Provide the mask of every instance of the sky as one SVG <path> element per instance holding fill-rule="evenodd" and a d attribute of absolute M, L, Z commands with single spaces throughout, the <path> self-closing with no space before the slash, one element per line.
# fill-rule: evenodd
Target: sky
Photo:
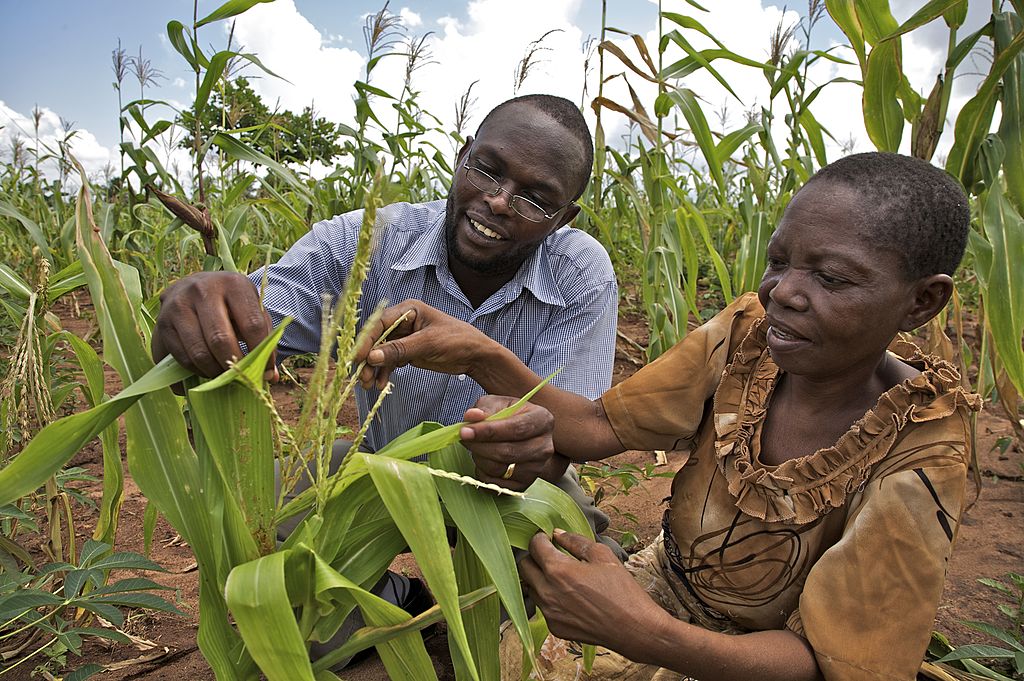
<path fill-rule="evenodd" d="M 192 103 L 195 82 L 187 64 L 168 42 L 165 25 L 173 18 L 191 24 L 192 1 L 152 2 L 44 0 L 21 2 L 6 0 L 0 39 L 0 159 L 10 159 L 12 136 L 34 146 L 33 107 L 41 110 L 40 141 L 53 147 L 61 132 L 61 118 L 76 129 L 72 150 L 92 175 L 118 164 L 117 98 L 110 56 L 119 43 L 131 56 L 141 52 L 163 75 L 157 86 L 146 89 L 145 96 L 181 108 Z M 591 98 L 597 89 L 596 58 L 585 72 L 589 41 L 601 33 L 601 2 L 594 0 L 412 0 L 390 3 L 407 36 L 428 35 L 430 60 L 414 75 L 422 106 L 451 127 L 457 100 L 474 80 L 471 130 L 491 107 L 515 94 L 514 71 L 529 43 L 547 33 L 537 64 L 517 93 L 547 92 L 582 101 L 585 86 Z M 363 78 L 366 57 L 362 30 L 367 16 L 381 8 L 381 3 L 365 0 L 279 0 L 257 6 L 238 18 L 234 39 L 282 78 L 271 78 L 250 67 L 253 87 L 269 105 L 297 111 L 312 103 L 319 114 L 338 122 L 351 123 L 354 111 L 352 82 Z M 662 0 L 662 9 L 694 16 L 731 50 L 756 60 L 766 59 L 770 34 L 778 24 L 802 21 L 801 12 L 764 0 L 713 0 L 701 3 L 710 11 L 700 13 L 684 0 Z M 695 73 L 683 82 L 704 99 L 704 111 L 716 130 L 730 130 L 742 125 L 744 111 L 768 104 L 768 86 L 759 70 L 716 62 L 741 99 L 733 98 L 706 73 Z M 840 83 L 827 86 L 811 109 L 838 141 L 830 144 L 830 159 L 839 155 L 840 142 L 859 152 L 872 149 L 861 120 L 859 87 Z M 940 20 L 904 38 L 904 70 L 917 90 L 926 96 L 945 57 L 947 29 Z M 607 26 L 643 36 L 655 55 L 659 5 L 653 0 L 607 0 Z M 812 47 L 853 59 L 841 33 L 826 14 L 812 32 Z M 381 60 L 371 82 L 389 92 L 400 92 L 405 67 L 400 57 Z M 811 81 L 818 85 L 836 77 L 859 78 L 859 69 L 821 60 L 810 71 Z M 227 21 L 200 28 L 200 42 L 210 54 L 227 46 Z M 977 87 L 978 77 L 967 75 L 956 79 L 948 124 Z M 988 3 L 971 0 L 969 20 L 959 35 L 964 36 L 988 20 Z M 604 119 L 609 141 L 626 133 L 627 120 L 619 114 L 606 114 Z M 909 17 L 924 0 L 890 0 L 895 17 L 901 21 Z M 605 94 L 619 103 L 630 101 L 621 77 L 607 84 Z M 636 92 L 653 112 L 653 86 L 631 76 Z M 636 51 L 629 36 L 617 33 L 608 35 L 635 59 Z M 130 75 L 124 85 L 125 101 L 138 96 L 138 84 Z M 199 0 L 200 18 L 220 5 L 220 0 Z M 613 57 L 607 56 L 606 76 L 625 70 Z M 711 46 L 709 39 L 694 35 L 690 40 L 699 48 Z M 941 158 L 951 143 L 951 129 L 936 154 Z M 668 52 L 666 63 L 682 54 Z"/>

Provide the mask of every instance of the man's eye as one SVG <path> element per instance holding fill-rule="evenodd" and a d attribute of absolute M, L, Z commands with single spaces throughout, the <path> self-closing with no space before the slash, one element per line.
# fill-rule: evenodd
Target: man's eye
<path fill-rule="evenodd" d="M 780 260 L 775 258 L 767 258 L 767 268 L 771 270 L 777 270 L 782 268 L 786 265 Z"/>

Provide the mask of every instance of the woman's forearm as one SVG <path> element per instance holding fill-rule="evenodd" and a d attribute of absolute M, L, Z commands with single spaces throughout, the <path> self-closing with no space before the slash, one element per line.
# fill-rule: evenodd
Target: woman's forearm
<path fill-rule="evenodd" d="M 678 620 L 662 610 L 663 616 L 645 632 L 644 641 L 636 645 L 636 649 L 617 651 L 632 659 L 672 670 L 703 681 L 746 681 L 754 678 L 760 681 L 820 681 L 822 678 L 811 647 L 805 639 L 788 630 L 761 631 L 738 635 L 716 633 Z"/>
<path fill-rule="evenodd" d="M 576 462 L 601 459 L 624 451 L 606 417 L 600 401 L 593 401 L 571 392 L 547 385 L 531 399 L 532 403 L 542 406 L 555 416 L 555 424 L 553 438 L 556 451 Z M 542 379 L 521 361 L 515 354 L 497 343 L 490 343 L 482 352 L 471 374 L 473 379 L 489 393 L 509 396 L 522 395 L 535 387 Z"/>

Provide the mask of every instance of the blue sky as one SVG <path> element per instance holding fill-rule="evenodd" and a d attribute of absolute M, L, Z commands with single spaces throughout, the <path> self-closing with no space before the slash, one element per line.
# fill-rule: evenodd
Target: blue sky
<path fill-rule="evenodd" d="M 4 13 L 6 17 L 0 48 L 0 63 L 8 65 L 0 82 L 0 100 L 25 115 L 37 104 L 53 110 L 94 133 L 107 146 L 117 139 L 116 95 L 112 87 L 111 54 L 119 40 L 129 54 L 136 54 L 141 44 L 145 56 L 171 80 L 176 77 L 191 78 L 185 62 L 164 41 L 167 21 L 175 18 L 187 24 L 192 18 L 191 0 L 172 0 L 163 3 L 116 0 L 37 0 L 33 2 L 10 2 Z M 369 0 L 296 0 L 296 8 L 326 36 L 341 36 L 339 43 L 364 53 L 362 31 L 365 15 L 378 11 L 383 3 Z M 643 0 L 611 0 L 608 7 L 616 26 L 628 31 L 646 31 L 656 14 L 656 6 Z M 392 11 L 408 6 L 421 15 L 425 23 L 418 32 L 437 29 L 430 24 L 443 16 L 466 19 L 466 0 L 432 0 L 390 4 Z M 599 2 L 589 0 L 574 16 L 584 34 L 595 35 L 600 31 Z M 201 34 L 220 48 L 224 43 L 217 26 L 205 28 Z M 202 0 L 199 4 L 200 17 L 219 6 L 220 1 Z"/>
<path fill-rule="evenodd" d="M 118 133 L 116 93 L 112 87 L 111 53 L 119 41 L 131 55 L 139 49 L 166 78 L 146 95 L 183 107 L 192 101 L 192 73 L 166 40 L 167 20 L 192 21 L 191 0 L 154 2 L 39 0 L 7 3 L 0 50 L 0 62 L 6 66 L 0 85 L 0 156 L 6 158 L 12 134 L 31 138 L 31 110 L 37 105 L 46 112 L 41 138 L 53 139 L 60 117 L 77 123 L 76 153 L 93 173 L 115 158 Z M 431 33 L 433 62 L 416 75 L 425 108 L 443 119 L 450 118 L 456 99 L 476 79 L 477 116 L 513 94 L 512 72 L 526 44 L 551 28 L 559 30 L 545 43 L 544 59 L 519 92 L 555 92 L 580 101 L 585 84 L 592 96 L 597 85 L 594 73 L 584 78 L 585 40 L 599 34 L 601 2 L 592 0 L 403 0 L 388 6 L 401 17 L 408 35 Z M 253 86 L 266 102 L 297 111 L 311 102 L 327 117 L 344 123 L 352 117 L 352 82 L 360 77 L 365 60 L 362 31 L 365 16 L 380 9 L 380 2 L 365 0 L 280 0 L 253 8 L 239 19 L 237 38 L 287 81 L 261 77 Z M 684 0 L 662 0 L 663 9 L 696 15 L 727 47 L 755 59 L 765 59 L 769 33 L 781 19 L 788 24 L 800 19 L 798 12 L 768 0 L 712 0 L 706 14 L 694 11 Z M 705 98 L 708 117 L 725 110 L 724 120 L 742 120 L 742 111 L 765 104 L 764 79 L 756 69 L 721 67 L 743 100 L 737 102 L 704 74 L 695 74 L 684 83 Z M 866 149 L 857 87 L 834 85 L 818 99 L 815 113 L 839 140 L 853 140 Z M 905 69 L 919 91 L 927 93 L 945 54 L 945 27 L 938 25 L 904 40 Z M 608 0 L 608 24 L 644 36 L 653 51 L 658 5 L 651 0 Z M 394 58 L 375 71 L 375 85 L 400 89 L 402 65 Z M 845 41 L 827 15 L 815 29 L 814 47 L 824 48 Z M 201 28 L 200 41 L 208 50 L 225 48 L 226 22 Z M 859 78 L 858 72 L 822 63 L 811 78 L 819 83 L 837 76 Z M 890 0 L 898 20 L 908 17 L 924 0 Z M 971 94 L 972 82 L 962 78 L 953 101 L 953 111 Z M 629 101 L 619 78 L 605 92 L 619 101 Z M 984 3 L 971 3 L 973 24 L 985 21 Z M 218 7 L 221 0 L 200 0 L 200 17 Z M 650 103 L 653 94 L 645 83 L 633 81 L 641 98 Z M 138 86 L 130 78 L 125 85 L 126 101 L 137 96 Z M 621 35 L 613 37 L 629 51 L 632 43 Z M 624 130 L 625 119 L 611 122 Z"/>

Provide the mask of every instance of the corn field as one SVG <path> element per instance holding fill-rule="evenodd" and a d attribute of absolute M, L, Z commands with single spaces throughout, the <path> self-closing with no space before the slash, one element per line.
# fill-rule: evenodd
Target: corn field
<path fill-rule="evenodd" d="M 367 19 L 367 67 L 353 87 L 355 125 L 338 127 L 337 167 L 319 180 L 280 148 L 261 143 L 282 124 L 229 115 L 228 96 L 245 88 L 238 75 L 240 65 L 275 79 L 274 65 L 230 46 L 213 52 L 211 30 L 251 9 L 256 0 L 230 0 L 207 16 L 167 22 L 167 40 L 195 76 L 189 116 L 161 117 L 166 108 L 144 97 L 124 102 L 118 80 L 122 169 L 104 186 L 91 182 L 66 145 L 0 166 L 0 300 L 6 313 L 0 327 L 0 675 L 81 649 L 83 636 L 120 640 L 121 607 L 176 611 L 149 578 L 114 579 L 112 569 L 159 572 L 159 565 L 114 545 L 124 493 L 122 459 L 150 505 L 145 522 L 149 536 L 159 513 L 194 551 L 200 577 L 198 646 L 218 679 L 335 679 L 331 664 L 374 645 L 392 679 L 436 679 L 420 631 L 444 619 L 457 679 L 498 680 L 498 625 L 504 610 L 532 661 L 545 631 L 542 620 L 528 618 L 513 557 L 539 528 L 591 533 L 579 510 L 559 489 L 540 481 L 521 494 L 473 481 L 471 457 L 459 442 L 459 427 L 425 423 L 371 457 L 358 451 L 360 431 L 339 472 L 326 470 L 339 412 L 352 393 L 360 285 L 371 255 L 375 212 L 386 203 L 443 199 L 453 177 L 453 153 L 466 139 L 421 107 L 415 72 L 424 42 L 399 41 L 388 7 Z M 605 14 L 595 56 L 599 88 L 582 102 L 595 118 L 595 163 L 575 225 L 596 237 L 612 255 L 620 283 L 649 325 L 648 361 L 656 357 L 761 279 L 768 240 L 792 196 L 828 159 L 829 123 L 815 117 L 815 100 L 832 82 L 812 83 L 808 70 L 822 59 L 857 67 L 866 133 L 878 151 L 905 150 L 931 162 L 941 140 L 951 144 L 943 168 L 962 183 L 972 200 L 972 233 L 953 302 L 921 339 L 928 350 L 960 364 L 966 383 L 1004 410 L 1024 443 L 1024 266 L 1024 1 L 993 2 L 989 20 L 980 30 L 964 35 L 968 0 L 929 0 L 899 24 L 886 1 L 812 0 L 800 35 L 781 26 L 767 60 L 726 44 L 703 26 L 697 2 L 688 15 L 660 10 L 657 42 L 626 34 L 633 48 L 626 51 Z M 148 342 L 164 286 L 187 273 L 204 270 L 250 271 L 279 257 L 315 221 L 364 207 L 360 246 L 347 291 L 330 312 L 298 422 L 286 423 L 263 381 L 263 370 L 283 327 L 217 379 L 200 381 L 169 358 L 153 365 Z M 722 129 L 687 77 L 705 73 L 736 95 L 718 68 L 727 62 L 763 75 L 772 96 L 734 129 Z M 103 450 L 102 496 L 91 541 L 75 545 L 75 497 L 67 462 L 97 437 Z M 438 604 L 416 618 L 368 591 L 405 547 L 410 548 Z M 902 41 L 925 25 L 948 30 L 948 50 L 928 92 L 917 92 L 902 71 Z M 976 50 L 991 50 L 981 85 L 954 117 L 948 109 L 954 79 Z M 88 299 L 94 307 L 99 337 L 83 339 L 65 330 L 51 308 Z M 328 639 L 357 607 L 368 625 L 335 652 L 311 663 L 308 644 Z M 156 139 L 175 128 L 190 139 L 191 168 L 178 173 L 163 166 Z M 856 61 L 810 47 L 810 30 L 825 19 L 839 26 Z M 375 85 L 373 70 L 384 56 L 408 61 L 402 92 L 388 92 Z M 310 489 L 287 503 L 285 494 L 307 468 L 315 472 Z M 280 544 L 274 539 L 280 521 L 305 513 L 298 529 Z M 631 127 L 626 142 L 606 140 L 606 129 L 625 118 Z M 311 138 L 292 131 L 307 158 L 315 156 Z M 118 373 L 121 389 L 104 384 L 104 365 Z M 628 102 L 610 97 L 613 82 L 627 85 Z M 710 38 L 715 47 L 696 49 L 695 37 Z M 60 168 L 55 180 L 40 170 L 46 163 Z M 208 125 L 214 103 L 221 103 L 220 119 Z M 275 461 L 285 489 L 274 491 Z M 654 87 L 653 104 L 636 93 Z M 185 398 L 169 389 L 184 382 Z M 77 679 L 99 670 L 83 666 Z"/>

